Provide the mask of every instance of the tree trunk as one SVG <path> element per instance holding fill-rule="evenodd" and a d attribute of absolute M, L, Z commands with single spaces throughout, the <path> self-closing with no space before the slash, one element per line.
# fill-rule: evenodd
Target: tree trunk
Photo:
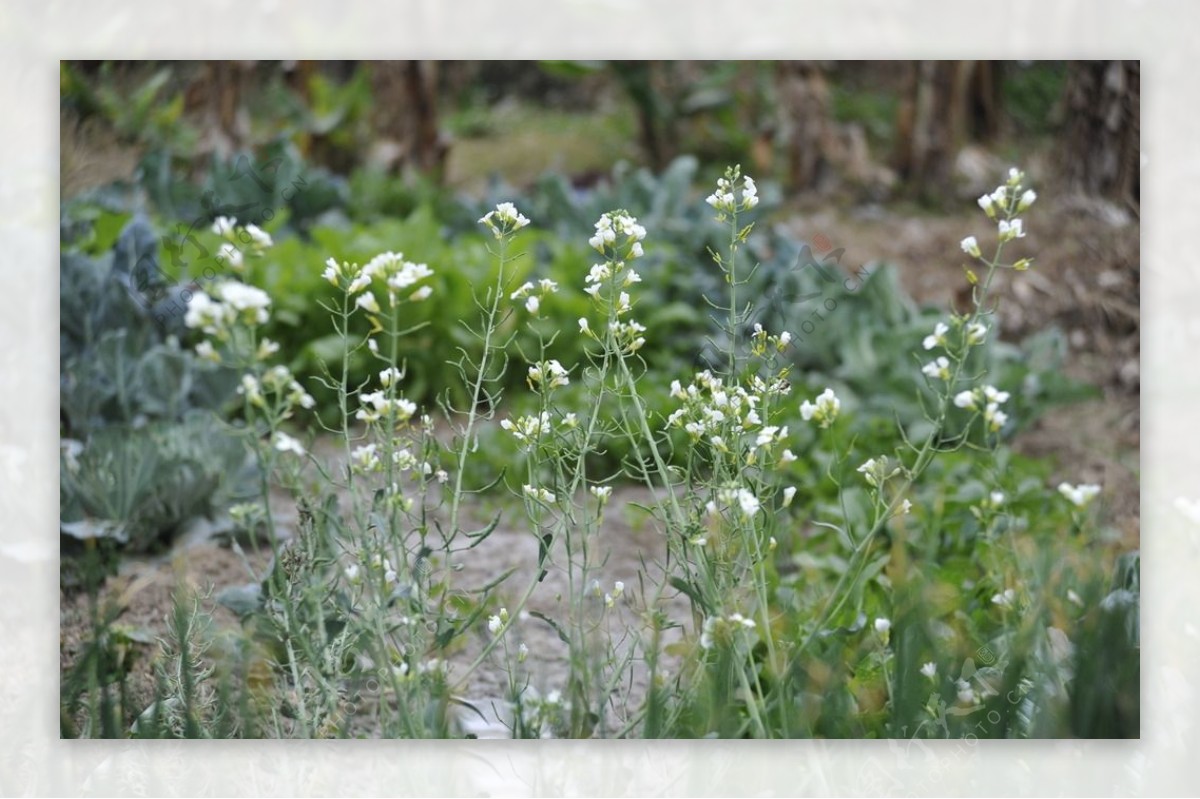
<path fill-rule="evenodd" d="M 370 64 L 373 99 L 372 132 L 385 143 L 395 148 L 395 156 L 384 159 L 397 170 L 408 165 L 437 181 L 441 180 L 448 151 L 448 143 L 441 133 L 438 122 L 437 63 L 426 61 L 383 61 Z"/>
<path fill-rule="evenodd" d="M 663 73 L 671 65 L 652 61 L 611 61 L 610 66 L 616 78 L 634 105 L 637 115 L 642 148 L 653 170 L 659 171 L 666 167 L 675 156 L 678 143 L 677 128 L 677 113 L 672 102 L 665 97 L 660 85 L 671 82 Z"/>
<path fill-rule="evenodd" d="M 837 138 L 831 119 L 828 85 L 820 64 L 813 61 L 786 61 L 779 64 L 777 77 L 781 111 L 780 134 L 788 170 L 788 180 L 791 187 L 797 190 L 811 190 L 819 188 L 832 177 L 831 166 L 836 160 Z"/>
<path fill-rule="evenodd" d="M 911 64 L 907 86 L 898 108 L 895 166 L 898 174 L 916 193 L 929 196 L 944 196 L 951 188 L 954 160 L 963 141 L 967 114 L 967 88 L 971 62 L 957 61 L 919 61 Z"/>
<path fill-rule="evenodd" d="M 1136 208 L 1140 200 L 1140 61 L 1076 61 L 1069 64 L 1065 90 L 1066 123 L 1061 143 L 1063 170 L 1068 186 L 1074 190 L 1129 203 Z"/>

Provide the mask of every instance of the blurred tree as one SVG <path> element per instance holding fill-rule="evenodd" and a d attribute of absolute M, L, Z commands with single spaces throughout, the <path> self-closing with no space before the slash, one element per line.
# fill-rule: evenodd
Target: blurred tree
<path fill-rule="evenodd" d="M 950 192 L 954 161 L 967 136 L 983 139 L 995 137 L 1001 126 L 1001 94 L 1000 65 L 995 62 L 975 61 L 915 61 L 909 65 L 907 86 L 902 94 L 897 114 L 897 131 L 894 164 L 899 176 L 915 193 L 929 197 L 944 197 Z"/>
<path fill-rule="evenodd" d="M 783 61 L 778 64 L 778 91 L 782 114 L 780 137 L 784 149 L 790 187 L 799 190 L 817 188 L 828 172 L 836 142 L 831 122 L 829 88 L 821 65 L 814 61 Z"/>
<path fill-rule="evenodd" d="M 1064 174 L 1069 186 L 1076 190 L 1123 201 L 1137 207 L 1140 201 L 1140 61 L 1074 61 L 1069 64 L 1065 89 L 1066 122 L 1061 140 Z"/>
<path fill-rule="evenodd" d="M 433 61 L 370 61 L 373 102 L 372 127 L 375 135 L 398 149 L 389 162 L 399 168 L 409 166 L 440 183 L 450 145 L 438 126 L 438 64 Z"/>
<path fill-rule="evenodd" d="M 673 68 L 672 62 L 640 61 L 611 61 L 609 65 L 618 81 L 633 103 L 637 114 L 642 147 L 654 171 L 661 171 L 675 157 L 678 140 L 677 120 L 679 112 L 668 98 L 674 93 L 662 91 L 660 84 L 671 82 L 669 73 Z"/>

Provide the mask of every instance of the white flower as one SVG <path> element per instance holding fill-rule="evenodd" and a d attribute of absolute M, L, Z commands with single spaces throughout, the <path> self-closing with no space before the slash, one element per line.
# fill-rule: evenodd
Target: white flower
<path fill-rule="evenodd" d="M 1025 210 L 1035 202 L 1037 198 L 1036 192 L 1031 189 L 1028 189 L 1022 194 L 1018 202 L 1017 211 L 1020 212 Z"/>
<path fill-rule="evenodd" d="M 981 208 L 981 209 L 985 211 L 989 217 L 994 217 L 994 205 L 992 195 L 985 194 L 978 198 L 977 202 Z"/>
<path fill-rule="evenodd" d="M 743 177 L 743 184 L 742 197 L 744 206 L 748 209 L 755 207 L 759 201 L 756 184 L 750 176 Z"/>
<path fill-rule="evenodd" d="M 932 349 L 936 346 L 946 346 L 946 334 L 950 329 L 944 322 L 938 322 L 935 326 L 934 332 L 924 338 L 923 343 L 924 349 L 928 350 Z"/>
<path fill-rule="evenodd" d="M 887 633 L 891 627 L 891 623 L 889 619 L 880 617 L 882 618 L 876 618 L 874 622 L 874 628 L 880 635 Z"/>
<path fill-rule="evenodd" d="M 766 426 L 758 434 L 756 438 L 756 446 L 760 447 L 769 446 L 777 441 L 779 441 L 786 437 L 787 433 L 787 427 L 781 428 L 775 426 Z"/>
<path fill-rule="evenodd" d="M 707 617 L 703 625 L 700 640 L 700 645 L 702 649 L 708 650 L 712 648 L 713 644 L 713 633 L 715 629 L 717 617 Z"/>
<path fill-rule="evenodd" d="M 1014 219 L 1010 222 L 1002 219 L 998 224 L 999 237 L 1001 241 L 1008 241 L 1017 238 L 1021 238 L 1025 236 L 1023 228 L 1023 223 L 1021 219 Z"/>
<path fill-rule="evenodd" d="M 274 436 L 273 441 L 273 445 L 275 449 L 281 452 L 291 452 L 302 457 L 306 454 L 305 450 L 298 440 L 282 432 L 277 431 Z"/>
<path fill-rule="evenodd" d="M 528 281 L 510 294 L 510 299 L 514 301 L 526 297 L 534 288 L 534 284 Z"/>
<path fill-rule="evenodd" d="M 256 351 L 256 359 L 261 360 L 266 360 L 279 351 L 280 345 L 276 342 L 268 338 L 264 338 L 260 343 Z"/>
<path fill-rule="evenodd" d="M 966 335 L 968 343 L 974 345 L 982 343 L 985 340 L 988 328 L 983 323 L 979 322 L 974 322 L 967 326 L 966 331 Z"/>
<path fill-rule="evenodd" d="M 247 224 L 243 229 L 250 237 L 255 248 L 260 249 L 265 249 L 273 246 L 273 241 L 270 235 L 253 224 Z"/>
<path fill-rule="evenodd" d="M 992 432 L 997 432 L 1006 424 L 1008 417 L 1006 413 L 999 410 L 999 405 L 995 402 L 991 402 L 986 405 L 984 413 L 984 418 Z"/>
<path fill-rule="evenodd" d="M 231 238 L 238 219 L 224 216 L 218 216 L 214 222 L 211 229 L 213 233 L 224 238 Z"/>
<path fill-rule="evenodd" d="M 360 273 L 351 281 L 346 290 L 348 293 L 353 294 L 360 292 L 366 289 L 371 285 L 372 279 L 371 275 L 364 271 Z"/>
<path fill-rule="evenodd" d="M 931 378 L 938 378 L 944 380 L 950 380 L 949 360 L 945 356 L 941 356 L 922 367 L 922 372 L 927 376 Z"/>
<path fill-rule="evenodd" d="M 811 403 L 807 400 L 803 401 L 800 407 L 802 418 L 806 421 L 815 421 L 823 428 L 828 428 L 836 418 L 840 410 L 840 401 L 832 389 L 827 387 L 816 399 L 816 403 Z"/>
<path fill-rule="evenodd" d="M 725 619 L 727 622 L 738 625 L 748 629 L 754 629 L 756 626 L 755 620 L 745 617 L 740 613 L 735 612 Z"/>
<path fill-rule="evenodd" d="M 369 472 L 378 471 L 382 465 L 376 453 L 376 444 L 368 444 L 356 448 L 351 454 L 354 469 L 361 472 Z"/>
<path fill-rule="evenodd" d="M 356 305 L 371 313 L 379 314 L 381 311 L 380 307 L 372 291 L 366 291 L 357 298 Z"/>
<path fill-rule="evenodd" d="M 394 367 L 390 367 L 379 372 L 379 379 L 382 386 L 386 388 L 399 381 L 402 376 L 400 370 Z"/>
<path fill-rule="evenodd" d="M 336 260 L 332 256 L 326 260 L 326 269 L 322 272 L 322 277 L 336 287 L 341 273 L 341 268 Z"/>
<path fill-rule="evenodd" d="M 548 504 L 556 503 L 556 495 L 544 488 L 536 488 L 531 485 L 527 484 L 522 487 L 525 495 L 533 499 Z"/>
<path fill-rule="evenodd" d="M 244 395 L 251 404 L 261 407 L 265 404 L 259 381 L 252 374 L 247 374 L 242 377 L 240 385 L 237 390 L 238 393 Z"/>
<path fill-rule="evenodd" d="M 195 350 L 198 357 L 204 360 L 210 361 L 214 363 L 219 363 L 221 359 L 219 354 L 215 350 L 211 342 L 206 339 L 197 344 Z"/>
<path fill-rule="evenodd" d="M 990 402 L 1000 404 L 1006 402 L 1010 397 L 1009 391 L 1001 391 L 990 385 L 986 385 L 983 390 L 985 398 Z"/>
<path fill-rule="evenodd" d="M 976 395 L 974 390 L 965 390 L 955 395 L 953 402 L 957 407 L 965 409 L 974 410 L 976 406 Z"/>
<path fill-rule="evenodd" d="M 499 615 L 489 615 L 487 624 L 489 632 L 496 635 L 503 627 L 503 623 Z"/>
<path fill-rule="evenodd" d="M 268 318 L 267 308 L 271 305 L 271 298 L 264 290 L 235 281 L 226 281 L 215 286 L 214 294 L 243 318 L 243 322 L 262 324 L 266 322 Z"/>
<path fill-rule="evenodd" d="M 871 485 L 878 485 L 878 478 L 879 464 L 874 458 L 870 458 L 855 470 L 864 475 L 864 479 Z"/>
<path fill-rule="evenodd" d="M 981 257 L 981 252 L 976 237 L 972 236 L 968 236 L 961 241 L 960 246 L 964 252 L 974 257 Z"/>
<path fill-rule="evenodd" d="M 432 295 L 433 291 L 432 287 L 426 285 L 419 288 L 411 294 L 409 299 L 414 302 L 423 301 Z"/>
<path fill-rule="evenodd" d="M 900 514 L 905 515 L 909 514 L 912 508 L 912 504 L 909 499 L 904 499 L 901 504 L 900 509 Z"/>
<path fill-rule="evenodd" d="M 997 508 L 1003 505 L 1006 500 L 1006 495 L 1000 491 L 992 491 L 989 495 L 989 500 L 992 507 Z"/>
<path fill-rule="evenodd" d="M 344 568 L 344 573 L 347 579 L 351 582 L 357 582 L 359 578 L 360 572 L 359 566 L 356 564 L 351 564 Z"/>
<path fill-rule="evenodd" d="M 1076 486 L 1066 482 L 1062 482 L 1058 487 L 1058 491 L 1071 502 L 1076 506 L 1082 508 L 1089 504 L 1101 491 L 1101 486 L 1094 484 L 1083 484 Z"/>
<path fill-rule="evenodd" d="M 494 210 L 489 212 L 483 217 L 478 220 L 480 224 L 484 224 L 491 229 L 497 240 L 513 233 L 529 224 L 530 220 L 521 214 L 512 202 L 503 202 L 498 204 Z"/>
<path fill-rule="evenodd" d="M 590 486 L 590 492 L 600 501 L 598 502 L 602 505 L 606 504 L 611 496 L 613 490 L 611 486 Z"/>
<path fill-rule="evenodd" d="M 449 479 L 449 474 L 445 469 L 440 469 L 435 472 L 435 479 L 441 484 L 445 484 Z"/>
<path fill-rule="evenodd" d="M 936 677 L 937 671 L 936 663 L 932 662 L 925 662 L 920 669 L 921 674 L 932 680 Z"/>
<path fill-rule="evenodd" d="M 528 647 L 525 643 L 521 643 L 518 648 L 518 662 L 523 662 L 527 659 L 529 651 Z"/>
<path fill-rule="evenodd" d="M 244 265 L 243 254 L 233 243 L 223 243 L 216 253 L 215 258 L 219 261 L 225 262 L 231 268 L 235 270 L 241 270 Z"/>
<path fill-rule="evenodd" d="M 529 296 L 525 303 L 525 307 L 528 312 L 535 315 L 538 313 L 540 305 L 540 299 L 536 296 Z"/>
<path fill-rule="evenodd" d="M 760 508 L 759 500 L 750 492 L 745 489 L 740 489 L 737 498 L 742 513 L 746 516 L 752 516 L 756 514 Z"/>
<path fill-rule="evenodd" d="M 570 383 L 567 371 L 558 360 L 552 360 L 532 366 L 528 369 L 528 381 L 532 388 L 545 382 L 547 388 L 552 389 L 565 386 Z"/>
<path fill-rule="evenodd" d="M 960 703 L 967 704 L 973 704 L 977 701 L 975 693 L 968 682 L 960 679 L 956 681 L 957 698 Z"/>
<path fill-rule="evenodd" d="M 991 599 L 992 603 L 1002 607 L 1011 607 L 1015 600 L 1015 590 L 1010 588 L 1005 590 L 1001 593 L 995 594 Z"/>
<path fill-rule="evenodd" d="M 792 502 L 798 489 L 794 486 L 789 486 L 784 489 L 783 496 L 783 507 L 788 507 Z"/>
<path fill-rule="evenodd" d="M 781 465 L 787 465 L 797 460 L 797 456 L 789 449 L 785 449 L 781 455 L 779 461 Z"/>
<path fill-rule="evenodd" d="M 589 334 L 590 332 L 589 324 L 587 318 L 581 317 L 578 321 L 580 332 L 584 334 Z"/>
<path fill-rule="evenodd" d="M 753 517 L 761 509 L 761 504 L 750 490 L 743 488 L 727 488 L 721 490 L 718 495 L 719 500 L 727 505 L 736 503 L 742 515 L 746 517 Z M 710 512 L 716 511 L 716 506 L 714 505 L 709 508 Z"/>

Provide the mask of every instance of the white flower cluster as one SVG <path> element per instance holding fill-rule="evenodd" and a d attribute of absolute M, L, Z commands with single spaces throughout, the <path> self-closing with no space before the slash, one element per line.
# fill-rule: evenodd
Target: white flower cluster
<path fill-rule="evenodd" d="M 503 202 L 498 204 L 494 210 L 490 211 L 477 221 L 489 228 L 497 239 L 501 239 L 514 233 L 518 230 L 530 224 L 530 220 L 518 211 L 514 204 L 510 202 Z"/>
<path fill-rule="evenodd" d="M 589 245 L 602 254 L 610 256 L 615 261 L 633 260 L 645 254 L 641 243 L 646 235 L 646 229 L 638 223 L 637 219 L 623 211 L 612 211 L 602 215 L 595 225 L 595 233 L 588 241 Z"/>
<path fill-rule="evenodd" d="M 433 276 L 434 272 L 425 264 L 405 260 L 403 254 L 388 251 L 375 256 L 363 267 L 350 263 L 337 261 L 331 257 L 327 259 L 323 277 L 336 287 L 343 288 L 349 295 L 356 295 L 355 306 L 377 315 L 382 310 L 372 288 L 377 277 L 384 282 L 390 308 L 394 308 L 401 300 L 400 295 L 425 278 Z M 422 301 L 432 295 L 432 287 L 425 285 L 408 294 L 407 301 Z"/>
<path fill-rule="evenodd" d="M 597 499 L 601 506 L 605 505 L 609 500 L 613 490 L 612 486 L 591 486 L 589 490 Z"/>
<path fill-rule="evenodd" d="M 983 343 L 986 339 L 988 329 L 986 325 L 978 320 L 967 323 L 966 319 L 954 316 L 953 321 L 955 328 L 962 328 L 965 324 L 964 338 L 967 344 L 973 346 Z M 923 339 L 922 345 L 925 350 L 931 350 L 937 347 L 949 349 L 948 334 L 951 328 L 944 322 L 938 321 L 935 326 L 934 331 Z M 927 372 L 931 377 L 936 376 Z"/>
<path fill-rule="evenodd" d="M 815 403 L 804 400 L 800 406 L 801 416 L 806 421 L 814 421 L 823 428 L 830 427 L 840 412 L 840 401 L 832 389 L 827 387 L 816 399 Z"/>
<path fill-rule="evenodd" d="M 525 309 L 532 314 L 537 315 L 540 309 L 541 299 L 548 294 L 557 293 L 559 286 L 554 280 L 542 278 L 535 284 L 531 282 L 527 282 L 510 294 L 510 299 L 515 301 L 525 299 Z"/>
<path fill-rule="evenodd" d="M 224 281 L 214 286 L 212 296 L 203 292 L 196 292 L 188 302 L 184 320 L 186 327 L 201 330 L 207 335 L 226 341 L 234 324 L 253 326 L 265 324 L 269 318 L 268 309 L 271 303 L 270 295 L 260 289 L 237 281 Z"/>
<path fill-rule="evenodd" d="M 285 453 L 289 452 L 301 457 L 305 456 L 306 452 L 304 448 L 298 440 L 278 430 L 274 435 L 272 442 L 274 448 L 279 451 Z"/>
<path fill-rule="evenodd" d="M 727 487 L 721 489 L 717 495 L 717 501 L 710 500 L 706 504 L 706 511 L 713 516 L 720 512 L 722 508 L 730 508 L 735 507 L 744 518 L 752 518 L 761 510 L 761 504 L 758 498 L 748 489 L 741 487 Z"/>
<path fill-rule="evenodd" d="M 862 474 L 866 482 L 870 485 L 877 488 L 883 484 L 889 478 L 899 473 L 900 467 L 892 467 L 889 460 L 885 455 L 878 458 L 870 458 L 855 470 Z"/>
<path fill-rule="evenodd" d="M 755 323 L 751 337 L 751 350 L 754 355 L 759 356 L 765 355 L 768 347 L 772 347 L 778 352 L 783 352 L 789 345 L 792 340 L 792 334 L 786 330 L 777 336 L 768 333 L 760 323 Z"/>
<path fill-rule="evenodd" d="M 1009 392 L 999 390 L 989 384 L 980 389 L 965 390 L 955 395 L 953 401 L 956 406 L 968 410 L 978 410 L 981 403 L 984 403 L 984 418 L 991 432 L 997 432 L 1006 424 L 1008 417 L 1006 413 L 1000 410 L 1000 406 L 1010 398 Z"/>
<path fill-rule="evenodd" d="M 356 447 L 351 454 L 351 466 L 354 472 L 364 474 L 382 471 L 384 465 L 377 445 L 373 443 Z M 420 461 L 409 448 L 402 448 L 392 451 L 392 461 L 395 468 L 402 473 L 412 471 L 414 479 L 434 474 L 434 466 L 426 461 Z M 439 470 L 436 477 L 440 482 L 444 482 L 442 476 L 444 472 Z"/>
<path fill-rule="evenodd" d="M 214 221 L 211 231 L 225 240 L 218 249 L 215 258 L 237 272 L 245 268 L 245 253 L 255 256 L 262 256 L 266 250 L 274 245 L 270 235 L 254 224 L 238 225 L 236 218 L 221 216 Z"/>
<path fill-rule="evenodd" d="M 1058 487 L 1058 491 L 1074 505 L 1081 508 L 1089 504 L 1101 491 L 1101 486 L 1094 484 L 1081 484 L 1076 486 L 1066 482 L 1061 482 Z"/>
<path fill-rule="evenodd" d="M 382 420 L 397 424 L 405 423 L 416 413 L 417 407 L 415 403 L 402 397 L 389 398 L 383 390 L 359 395 L 360 407 L 356 414 L 355 418 L 368 424 L 374 424 Z"/>
<path fill-rule="evenodd" d="M 510 618 L 507 609 L 502 607 L 497 614 L 488 616 L 487 626 L 490 633 L 497 635 L 506 627 Z"/>
<path fill-rule="evenodd" d="M 707 617 L 703 625 L 699 643 L 703 649 L 709 650 L 719 643 L 725 644 L 730 643 L 739 632 L 755 631 L 756 625 L 754 620 L 746 617 L 739 613 L 734 613 L 726 617 L 714 616 Z"/>
<path fill-rule="evenodd" d="M 547 489 L 526 484 L 523 487 L 523 493 L 527 496 L 536 501 L 546 504 L 554 504 L 557 500 L 556 495 Z"/>
<path fill-rule="evenodd" d="M 551 431 L 551 424 L 549 412 L 542 412 L 537 415 L 528 415 L 519 417 L 515 423 L 509 419 L 505 419 L 500 422 L 501 427 L 512 434 L 515 439 L 523 445 L 526 450 L 532 450 L 543 436 L 549 435 Z"/>
<path fill-rule="evenodd" d="M 244 374 L 237 390 L 239 394 L 244 395 L 249 403 L 255 407 L 266 408 L 268 395 L 274 396 L 282 406 L 280 410 L 284 419 L 290 416 L 293 408 L 297 406 L 307 409 L 315 408 L 315 399 L 305 391 L 286 366 L 276 365 L 263 373 L 261 380 L 253 374 Z"/>
<path fill-rule="evenodd" d="M 787 438 L 787 428 L 764 427 L 757 409 L 764 393 L 783 394 L 787 386 L 775 384 L 769 386 L 760 379 L 754 387 L 760 394 L 748 391 L 740 385 L 728 385 L 707 370 L 697 373 L 695 379 L 686 389 L 676 380 L 671 381 L 671 397 L 683 400 L 683 406 L 667 417 L 667 427 L 683 427 L 695 442 L 706 437 L 715 448 L 726 452 L 735 442 L 732 437 L 741 433 L 755 433 L 755 447 L 769 447 Z M 780 462 L 787 463 L 795 459 L 790 450 L 785 450 L 780 457 Z"/>
<path fill-rule="evenodd" d="M 740 175 L 740 167 L 734 167 L 726 171 L 725 177 L 718 178 L 716 190 L 706 198 L 706 203 L 722 214 L 743 210 L 753 209 L 759 202 L 755 181 L 750 177 Z M 740 202 L 736 195 L 740 187 Z"/>
<path fill-rule="evenodd" d="M 944 356 L 939 356 L 922 367 L 922 373 L 932 379 L 939 379 L 949 381 L 951 377 L 950 366 L 950 362 L 948 358 Z"/>
<path fill-rule="evenodd" d="M 529 367 L 527 381 L 531 389 L 536 389 L 543 384 L 547 390 L 551 390 L 569 385 L 570 380 L 567 371 L 558 360 L 553 359 Z"/>
<path fill-rule="evenodd" d="M 1031 189 L 1021 190 L 1025 174 L 1014 167 L 1010 169 L 1008 181 L 993 191 L 978 198 L 977 203 L 990 219 L 997 220 L 997 229 L 1000 242 L 1005 242 L 1025 236 L 1023 221 L 1015 216 L 1029 208 L 1037 200 L 1037 193 Z M 969 236 L 962 241 L 961 245 L 964 252 L 976 258 L 981 258 L 982 254 L 974 236 Z M 1013 265 L 1019 271 L 1028 268 L 1029 262 L 1026 258 Z"/>

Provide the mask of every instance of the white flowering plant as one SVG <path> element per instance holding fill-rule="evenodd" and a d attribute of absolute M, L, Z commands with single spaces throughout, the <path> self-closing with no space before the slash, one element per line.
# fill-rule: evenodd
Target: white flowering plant
<path fill-rule="evenodd" d="M 264 335 L 277 298 L 246 281 L 275 245 L 269 234 L 220 218 L 213 233 L 248 246 L 222 255 L 232 274 L 191 299 L 185 316 L 199 358 L 236 370 L 242 411 L 236 427 L 251 445 L 263 475 L 258 501 L 238 507 L 249 528 L 265 530 L 273 557 L 246 592 L 223 597 L 253 631 L 237 665 L 260 676 L 229 689 L 245 699 L 236 735 L 438 737 L 465 733 L 468 718 L 490 715 L 513 737 L 778 737 L 962 733 L 967 718 L 981 710 L 994 736 L 1059 733 L 1076 662 L 1062 654 L 1063 614 L 1081 621 L 1080 643 L 1110 635 L 1108 621 L 1083 623 L 1100 601 L 1079 540 L 1093 534 L 1105 500 L 1099 484 L 1057 484 L 1003 446 L 1022 415 L 1017 386 L 986 357 L 999 336 L 997 277 L 1027 270 L 1025 215 L 1037 198 L 1019 171 L 978 203 L 996 234 L 968 235 L 955 250 L 970 260 L 971 308 L 936 320 L 904 341 L 913 359 L 901 368 L 919 417 L 867 413 L 868 401 L 831 375 L 815 381 L 802 366 L 803 332 L 756 317 L 755 223 L 761 210 L 757 182 L 732 166 L 704 201 L 721 242 L 709 249 L 720 296 L 706 296 L 716 331 L 705 360 L 686 373 L 666 374 L 651 358 L 656 334 L 644 285 L 652 280 L 655 234 L 629 207 L 606 211 L 577 236 L 588 261 L 578 262 L 571 281 L 530 271 L 525 247 L 539 223 L 505 201 L 477 218 L 494 266 L 473 289 L 474 317 L 454 319 L 463 331 L 453 387 L 432 401 L 416 390 L 410 367 L 448 265 L 385 251 L 359 263 L 331 256 L 316 270 L 339 346 L 311 387 L 284 366 L 282 348 Z M 500 572 L 480 586 L 462 575 L 502 523 L 528 544 L 525 568 Z M 655 540 L 631 575 L 612 575 L 606 531 L 633 515 Z M 322 439 L 303 434 L 318 410 L 312 391 L 334 399 Z M 282 536 L 278 522 L 281 488 L 299 509 L 293 537 Z M 490 520 L 478 521 L 479 497 L 500 495 Z M 962 663 L 984 649 L 998 654 L 967 672 Z M 502 396 L 514 384 L 526 392 L 517 402 Z M 533 631 L 551 632 L 553 654 Z"/>

